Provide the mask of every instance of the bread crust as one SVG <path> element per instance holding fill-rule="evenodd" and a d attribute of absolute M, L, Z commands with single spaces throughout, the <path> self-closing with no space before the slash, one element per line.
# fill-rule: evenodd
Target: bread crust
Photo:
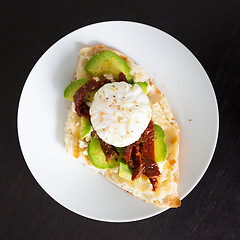
<path fill-rule="evenodd" d="M 149 83 L 148 92 L 149 103 L 152 109 L 152 118 L 153 122 L 161 126 L 166 134 L 167 154 L 166 160 L 161 164 L 160 169 L 161 174 L 158 180 L 159 184 L 157 191 L 153 193 L 149 180 L 143 174 L 138 183 L 125 180 L 118 176 L 118 167 L 114 169 L 98 169 L 93 166 L 87 155 L 87 146 L 83 147 L 84 143 L 80 142 L 81 121 L 74 109 L 74 104 L 73 102 L 69 110 L 66 124 L 64 137 L 66 150 L 68 152 L 73 156 L 77 158 L 85 165 L 102 174 L 107 179 L 115 184 L 127 192 L 139 198 L 160 208 L 165 207 L 175 208 L 181 205 L 177 190 L 179 174 L 179 128 L 171 110 L 163 93 L 155 86 L 153 81 L 148 77 L 147 72 L 136 64 L 129 58 L 119 51 L 110 49 L 102 45 L 98 45 L 93 47 L 87 47 L 80 50 L 78 63 L 74 77 L 75 80 L 82 78 L 90 77 L 84 68 L 88 60 L 96 54 L 105 51 L 111 51 L 117 54 L 125 60 L 131 69 L 131 73 L 135 81 L 145 81 Z"/>

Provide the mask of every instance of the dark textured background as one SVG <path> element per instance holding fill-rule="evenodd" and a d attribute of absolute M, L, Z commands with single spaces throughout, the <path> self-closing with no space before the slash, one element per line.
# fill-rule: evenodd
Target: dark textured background
<path fill-rule="evenodd" d="M 104 1 L 84 0 L 59 2 L 40 0 L 30 1 L 0 0 L 0 65 L 1 73 L 0 102 L 1 106 L 0 171 L 0 239 L 138 239 L 240 239 L 240 142 L 239 134 L 240 102 L 239 98 L 240 78 L 240 2 L 228 0 L 190 1 L 144 1 L 126 0 L 118 1 L 114 0 Z M 219 138 L 213 159 L 204 177 L 193 191 L 183 200 L 181 208 L 169 210 L 159 215 L 146 220 L 130 223 L 107 223 L 91 220 L 77 215 L 61 206 L 45 193 L 32 176 L 24 161 L 19 145 L 17 134 L 16 120 L 18 104 L 22 88 L 31 69 L 43 53 L 54 43 L 66 34 L 83 26 L 93 23 L 108 20 L 130 20 L 148 24 L 164 31 L 176 38 L 189 48 L 202 64 L 209 76 L 215 90 L 219 106 L 220 122 Z"/>

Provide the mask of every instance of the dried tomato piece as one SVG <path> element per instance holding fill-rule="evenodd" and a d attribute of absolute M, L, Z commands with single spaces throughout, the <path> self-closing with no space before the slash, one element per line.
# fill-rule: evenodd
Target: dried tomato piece
<path fill-rule="evenodd" d="M 126 163 L 130 168 L 134 168 L 134 164 L 132 158 L 131 158 L 133 147 L 132 143 L 131 145 L 130 145 L 126 147 L 125 146 L 124 155 L 124 160 Z"/>
<path fill-rule="evenodd" d="M 153 187 L 153 191 L 155 191 L 157 187 L 157 178 L 160 174 L 160 172 L 157 163 L 155 162 L 154 147 L 154 125 L 152 121 L 150 121 L 148 126 L 142 135 L 141 142 L 141 151 L 143 158 L 143 167 L 144 165 L 143 173 L 149 178 L 151 183 Z"/>
<path fill-rule="evenodd" d="M 142 173 L 144 168 L 142 160 L 142 154 L 141 154 L 139 145 L 135 146 L 134 145 L 132 156 L 134 160 L 133 159 L 134 164 L 134 168 L 132 172 L 132 181 L 134 181 L 140 177 Z"/>
<path fill-rule="evenodd" d="M 160 173 L 157 163 L 153 160 L 151 160 L 145 157 L 143 157 L 143 162 L 144 168 L 143 172 L 147 177 L 152 178 L 157 177 L 161 174 Z"/>
<path fill-rule="evenodd" d="M 109 161 L 114 158 L 118 155 L 116 148 L 113 146 L 108 144 L 101 139 L 99 138 L 100 143 L 103 151 L 106 157 L 106 161 Z"/>
<path fill-rule="evenodd" d="M 125 75 L 123 74 L 125 73 L 120 72 L 119 75 L 119 80 L 118 78 L 117 82 L 122 82 L 123 81 L 127 83 L 128 83 L 128 82 Z"/>
<path fill-rule="evenodd" d="M 152 121 L 150 121 L 148 126 L 145 130 L 142 135 L 141 142 L 141 151 L 144 157 L 151 160 L 155 161 L 154 148 L 154 125 Z"/>
<path fill-rule="evenodd" d="M 153 190 L 154 191 L 156 191 L 156 190 L 158 186 L 158 182 L 157 178 L 149 178 L 150 181 L 153 187 L 152 191 Z"/>
<path fill-rule="evenodd" d="M 124 160 L 129 167 L 133 169 L 135 166 L 133 160 L 134 160 L 134 156 L 132 155 L 133 153 L 134 147 L 138 146 L 139 142 L 138 139 L 137 141 L 130 145 L 125 147 L 124 156 Z"/>
<path fill-rule="evenodd" d="M 107 79 L 104 79 L 100 81 L 96 81 L 91 78 L 90 81 L 85 84 L 80 88 L 77 90 L 73 97 L 73 98 L 75 105 L 75 110 L 79 117 L 83 116 L 85 117 L 89 117 L 89 108 L 83 100 L 85 95 L 90 92 L 101 87 L 102 86 L 107 83 L 110 83 L 111 81 Z"/>

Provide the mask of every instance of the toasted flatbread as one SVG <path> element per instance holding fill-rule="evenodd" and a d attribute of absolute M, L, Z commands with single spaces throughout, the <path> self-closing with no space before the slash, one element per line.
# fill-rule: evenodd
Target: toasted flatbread
<path fill-rule="evenodd" d="M 86 47 L 81 49 L 79 55 L 79 59 L 74 77 L 75 80 L 82 78 L 87 78 L 91 76 L 86 72 L 84 68 L 88 60 L 95 55 L 103 51 L 111 51 L 117 54 L 127 62 L 131 69 L 131 74 L 135 82 L 145 81 L 149 84 L 147 97 L 148 96 L 150 105 L 152 109 L 152 121 L 160 126 L 164 131 L 166 136 L 167 152 L 166 160 L 158 164 L 161 174 L 158 178 L 158 187 L 156 191 L 152 191 L 152 186 L 148 178 L 143 173 L 138 181 L 132 182 L 118 176 L 119 167 L 112 169 L 99 169 L 93 166 L 88 157 L 87 150 L 88 142 L 91 140 L 89 136 L 82 141 L 80 138 L 81 124 L 80 117 L 76 114 L 75 110 L 74 101 L 69 110 L 65 130 L 65 136 L 64 136 L 66 151 L 78 159 L 86 166 L 101 174 L 106 178 L 124 190 L 141 199 L 158 207 L 179 207 L 181 204 L 178 194 L 179 162 L 179 128 L 176 122 L 164 95 L 153 83 L 149 77 L 146 71 L 137 65 L 130 59 L 126 56 L 118 51 L 110 49 L 101 45 L 91 47 Z"/>

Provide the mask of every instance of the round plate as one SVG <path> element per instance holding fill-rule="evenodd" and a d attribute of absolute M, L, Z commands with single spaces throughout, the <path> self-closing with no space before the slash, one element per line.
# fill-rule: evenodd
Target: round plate
<path fill-rule="evenodd" d="M 160 213 L 167 209 L 159 209 L 136 198 L 120 189 L 100 175 L 85 167 L 76 159 L 66 153 L 64 145 L 64 127 L 70 102 L 63 97 L 64 90 L 73 78 L 78 59 L 79 50 L 83 47 L 101 44 L 120 51 L 124 53 L 144 69 L 155 79 L 160 90 L 166 95 L 169 104 L 180 127 L 180 166 L 179 193 L 181 200 L 196 186 L 206 170 L 211 160 L 216 144 L 218 132 L 218 109 L 215 94 L 209 79 L 206 73 L 201 65 L 191 52 L 178 41 L 169 35 L 155 28 L 142 24 L 131 22 L 114 21 L 94 24 L 79 29 L 62 38 L 46 51 L 36 64 L 29 75 L 21 95 L 18 112 L 18 131 L 21 148 L 28 167 L 40 186 L 54 199 L 62 205 L 76 213 L 86 217 L 98 220 L 114 222 L 123 222 L 143 219 Z"/>

